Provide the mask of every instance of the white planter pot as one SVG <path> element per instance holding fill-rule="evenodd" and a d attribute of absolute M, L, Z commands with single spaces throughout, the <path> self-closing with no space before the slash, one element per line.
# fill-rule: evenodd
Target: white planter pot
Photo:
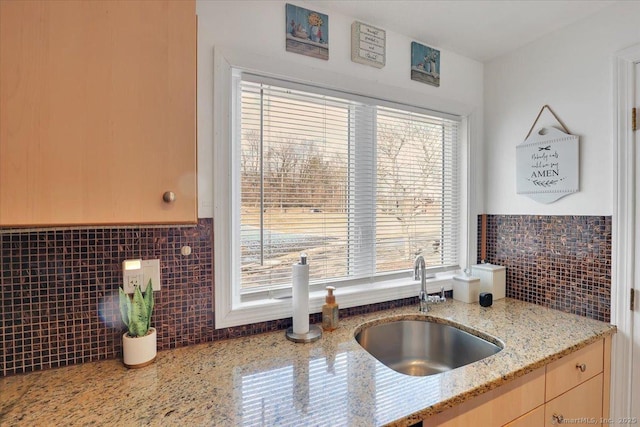
<path fill-rule="evenodd" d="M 140 368 L 148 365 L 154 362 L 157 354 L 157 334 L 155 328 L 150 328 L 148 334 L 142 337 L 129 337 L 127 333 L 123 333 L 123 363 L 128 368 Z"/>

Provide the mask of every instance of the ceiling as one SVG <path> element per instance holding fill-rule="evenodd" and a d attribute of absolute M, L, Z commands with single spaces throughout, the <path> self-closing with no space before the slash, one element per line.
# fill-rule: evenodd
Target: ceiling
<path fill-rule="evenodd" d="M 510 52 L 547 34 L 569 25 L 619 1 L 605 0 L 434 0 L 427 1 L 410 0 L 307 0 L 306 4 L 318 11 L 335 12 L 346 15 L 378 27 L 405 35 L 417 41 L 484 62 Z"/>

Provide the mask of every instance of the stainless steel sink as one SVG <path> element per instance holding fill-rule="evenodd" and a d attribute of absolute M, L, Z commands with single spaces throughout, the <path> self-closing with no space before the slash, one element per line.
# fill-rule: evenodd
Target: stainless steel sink
<path fill-rule="evenodd" d="M 397 320 L 389 322 L 366 327 L 356 334 L 355 338 L 360 345 L 379 361 L 395 371 L 412 376 L 422 376 L 433 375 L 460 367 L 480 360 L 497 353 L 502 350 L 501 346 L 450 325 L 420 320 Z"/>

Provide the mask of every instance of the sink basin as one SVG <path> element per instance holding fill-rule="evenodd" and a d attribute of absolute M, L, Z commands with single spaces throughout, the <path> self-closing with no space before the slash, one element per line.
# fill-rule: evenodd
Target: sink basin
<path fill-rule="evenodd" d="M 401 373 L 414 376 L 422 376 L 433 375 L 460 367 L 483 359 L 501 351 L 502 347 L 482 338 L 450 325 L 421 320 L 396 320 L 386 323 L 366 327 L 356 334 L 356 341 L 375 358 L 390 368 Z"/>

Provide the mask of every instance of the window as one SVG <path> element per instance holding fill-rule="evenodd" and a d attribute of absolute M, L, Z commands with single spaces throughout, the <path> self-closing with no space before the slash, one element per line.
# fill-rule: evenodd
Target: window
<path fill-rule="evenodd" d="M 303 251 L 309 258 L 311 291 L 320 291 L 329 283 L 341 290 L 355 289 L 395 280 L 407 282 L 416 256 L 423 254 L 432 273 L 459 269 L 460 229 L 458 135 L 460 120 L 455 117 L 369 98 L 233 71 L 230 165 L 230 197 L 229 215 L 231 250 L 228 256 L 230 285 L 224 298 L 236 309 L 247 314 L 258 305 L 272 306 L 272 314 L 261 317 L 245 317 L 244 323 L 277 318 L 278 308 L 290 304 L 291 266 Z M 220 322 L 216 306 L 216 325 Z"/>

